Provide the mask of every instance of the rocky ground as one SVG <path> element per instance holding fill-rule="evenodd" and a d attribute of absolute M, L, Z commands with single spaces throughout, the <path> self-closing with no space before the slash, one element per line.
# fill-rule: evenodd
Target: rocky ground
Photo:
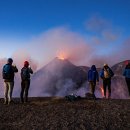
<path fill-rule="evenodd" d="M 130 130 L 130 99 L 126 100 L 118 100 L 110 99 L 112 100 L 99 99 L 95 100 L 81 99 L 77 101 L 71 102 L 64 100 L 66 99 L 56 98 L 30 98 L 30 102 L 26 104 L 20 104 L 18 99 L 13 100 L 16 102 L 10 105 L 4 105 L 3 103 L 3 99 L 0 99 L 0 130 Z"/>

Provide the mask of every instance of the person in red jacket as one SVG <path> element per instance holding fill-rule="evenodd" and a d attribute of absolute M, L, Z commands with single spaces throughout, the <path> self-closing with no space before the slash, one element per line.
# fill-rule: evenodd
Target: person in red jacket
<path fill-rule="evenodd" d="M 24 62 L 24 66 L 21 70 L 21 91 L 20 95 L 21 103 L 28 102 L 28 92 L 30 85 L 30 74 L 33 74 L 33 71 L 29 65 L 29 63 L 30 62 L 26 61 Z"/>

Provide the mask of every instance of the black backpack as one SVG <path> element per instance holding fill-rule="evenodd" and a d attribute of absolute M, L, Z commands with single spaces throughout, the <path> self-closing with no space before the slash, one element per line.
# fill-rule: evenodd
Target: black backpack
<path fill-rule="evenodd" d="M 29 80 L 30 78 L 30 74 L 28 68 L 25 67 L 21 69 L 21 79 L 24 80 Z"/>
<path fill-rule="evenodd" d="M 12 65 L 8 64 L 6 64 L 5 66 L 4 64 L 3 71 L 2 75 L 3 73 L 3 79 L 11 79 L 13 74 L 13 70 Z"/>
<path fill-rule="evenodd" d="M 76 101 L 80 99 L 81 99 L 81 97 L 76 95 L 69 95 L 65 96 L 65 98 L 66 100 L 71 102 Z"/>

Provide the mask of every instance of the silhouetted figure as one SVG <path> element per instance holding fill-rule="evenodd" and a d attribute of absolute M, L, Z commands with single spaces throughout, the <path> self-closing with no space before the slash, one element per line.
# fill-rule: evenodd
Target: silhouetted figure
<path fill-rule="evenodd" d="M 91 68 L 88 72 L 88 81 L 91 89 L 91 93 L 94 95 L 96 83 L 96 81 L 99 82 L 99 75 L 96 69 L 96 66 L 94 65 L 93 64 Z"/>
<path fill-rule="evenodd" d="M 127 84 L 129 95 L 130 98 L 130 63 L 128 63 L 125 68 L 123 75 L 125 76 L 125 79 Z"/>
<path fill-rule="evenodd" d="M 28 92 L 30 85 L 30 74 L 33 74 L 33 70 L 32 70 L 30 66 L 29 68 L 29 63 L 30 62 L 26 61 L 24 62 L 24 66 L 21 70 L 21 92 L 20 96 L 21 100 L 21 103 L 27 102 L 28 100 Z"/>
<path fill-rule="evenodd" d="M 3 67 L 2 75 L 3 73 L 4 85 L 4 96 L 5 96 L 4 100 L 4 104 L 10 104 L 12 101 L 12 94 L 14 86 L 14 78 L 15 74 L 14 73 L 18 72 L 18 70 L 16 66 L 11 64 L 13 63 L 13 61 L 12 57 L 11 59 L 10 57 L 7 61 L 7 65 L 6 63 Z"/>
<path fill-rule="evenodd" d="M 100 76 L 103 80 L 103 86 L 104 94 L 104 98 L 106 98 L 106 89 L 108 86 L 108 98 L 111 98 L 111 79 L 114 75 L 114 73 L 113 72 L 107 64 L 104 64 L 104 66 L 100 73 Z"/>

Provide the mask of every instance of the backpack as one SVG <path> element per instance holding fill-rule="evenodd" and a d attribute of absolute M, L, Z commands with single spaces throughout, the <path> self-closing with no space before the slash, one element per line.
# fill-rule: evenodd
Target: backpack
<path fill-rule="evenodd" d="M 81 99 L 81 97 L 76 95 L 69 95 L 65 96 L 65 98 L 66 100 L 71 102 L 76 101 L 80 99 Z"/>
<path fill-rule="evenodd" d="M 29 80 L 30 78 L 30 74 L 28 68 L 25 68 L 25 67 L 21 69 L 21 76 L 22 80 Z"/>
<path fill-rule="evenodd" d="M 3 74 L 2 72 L 3 76 L 3 79 L 11 79 L 13 74 L 13 70 L 11 65 L 10 64 L 6 64 L 3 68 Z"/>
<path fill-rule="evenodd" d="M 110 78 L 114 76 L 114 73 L 113 72 L 109 67 L 108 72 Z"/>

